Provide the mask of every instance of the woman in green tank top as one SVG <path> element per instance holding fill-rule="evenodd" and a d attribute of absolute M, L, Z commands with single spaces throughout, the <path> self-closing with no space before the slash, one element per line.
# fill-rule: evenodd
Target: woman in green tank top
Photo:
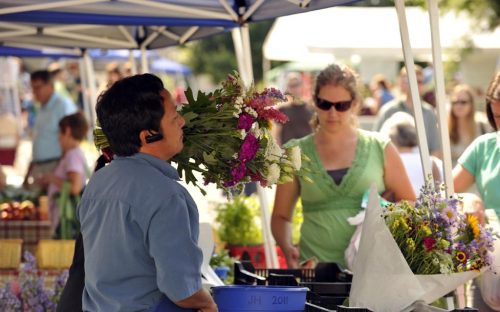
<path fill-rule="evenodd" d="M 301 175 L 295 177 L 294 181 L 280 185 L 277 188 L 271 226 L 274 237 L 284 253 L 289 267 L 294 268 L 299 266 L 299 262 L 314 257 L 323 262 L 335 262 L 345 267 L 344 252 L 355 229 L 346 219 L 360 212 L 363 195 L 374 182 L 380 192 L 391 191 L 397 200 L 405 199 L 415 200 L 414 193 L 396 148 L 390 143 L 388 138 L 383 138 L 380 134 L 359 129 L 354 126 L 353 120 L 361 102 L 356 83 L 356 73 L 346 66 L 330 65 L 317 76 L 314 92 L 315 106 L 315 132 L 301 139 L 288 141 L 287 146 L 298 145 L 311 161 L 303 164 Z M 299 196 L 302 201 L 304 218 L 299 249 L 292 244 L 290 226 L 294 208 Z M 304 178 L 312 179 L 313 183 L 307 182 Z"/>

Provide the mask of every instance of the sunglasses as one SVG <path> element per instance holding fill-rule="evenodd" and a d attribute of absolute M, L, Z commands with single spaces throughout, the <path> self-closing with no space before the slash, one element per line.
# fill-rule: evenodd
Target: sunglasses
<path fill-rule="evenodd" d="M 332 102 L 316 97 L 315 104 L 318 108 L 325 111 L 329 111 L 333 105 L 338 112 L 344 112 L 350 109 L 350 108 L 352 104 L 353 100 L 334 102 Z"/>
<path fill-rule="evenodd" d="M 456 105 L 460 104 L 461 105 L 465 105 L 469 103 L 469 101 L 465 100 L 455 100 L 457 101 L 452 101 L 451 103 L 452 105 Z"/>

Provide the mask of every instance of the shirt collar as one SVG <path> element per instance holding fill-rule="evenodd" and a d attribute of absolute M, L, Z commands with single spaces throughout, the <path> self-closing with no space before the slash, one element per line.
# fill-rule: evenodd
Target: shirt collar
<path fill-rule="evenodd" d="M 54 91 L 51 96 L 46 104 L 47 105 L 42 106 L 42 108 L 47 109 L 48 109 L 54 105 L 56 94 Z"/>
<path fill-rule="evenodd" d="M 171 165 L 166 161 L 160 159 L 151 155 L 143 153 L 137 153 L 129 157 L 129 158 L 134 159 L 145 161 L 161 172 L 166 176 L 172 179 L 176 180 L 180 180 L 177 170 Z"/>

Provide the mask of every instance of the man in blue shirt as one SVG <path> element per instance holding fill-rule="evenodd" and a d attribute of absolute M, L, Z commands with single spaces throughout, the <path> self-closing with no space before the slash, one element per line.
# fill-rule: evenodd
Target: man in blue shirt
<path fill-rule="evenodd" d="M 50 74 L 47 70 L 42 70 L 31 73 L 31 83 L 34 97 L 41 105 L 36 117 L 33 132 L 32 161 L 26 177 L 25 184 L 29 184 L 33 183 L 35 178 L 42 176 L 48 173 L 52 173 L 57 165 L 62 153 L 58 138 L 59 138 L 59 121 L 66 116 L 75 113 L 77 109 L 76 105 L 66 98 L 55 92 L 52 78 Z M 33 190 L 40 190 L 36 185 L 30 185 Z"/>
<path fill-rule="evenodd" d="M 85 284 L 83 299 L 83 311 L 152 311 L 161 304 L 172 302 L 179 307 L 210 312 L 218 310 L 208 291 L 202 288 L 201 279 L 202 252 L 197 245 L 199 230 L 199 219 L 196 205 L 186 189 L 177 182 L 179 178 L 176 171 L 167 161 L 182 150 L 184 120 L 177 112 L 170 94 L 164 87 L 160 79 L 150 73 L 126 78 L 117 82 L 100 97 L 96 106 L 98 120 L 116 157 L 109 165 L 94 173 L 87 186 L 77 210 L 81 226 L 85 256 Z"/>

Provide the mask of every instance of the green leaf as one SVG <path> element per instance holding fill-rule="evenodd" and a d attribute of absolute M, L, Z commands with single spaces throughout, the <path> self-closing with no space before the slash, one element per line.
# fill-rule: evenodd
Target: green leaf
<path fill-rule="evenodd" d="M 198 114 L 195 113 L 191 111 L 181 116 L 184 118 L 186 124 L 189 124 L 194 118 L 198 117 Z"/>
<path fill-rule="evenodd" d="M 216 152 L 214 151 L 210 153 L 203 152 L 203 158 L 205 162 L 211 165 L 217 165 L 218 163 L 216 157 L 215 159 Z"/>

